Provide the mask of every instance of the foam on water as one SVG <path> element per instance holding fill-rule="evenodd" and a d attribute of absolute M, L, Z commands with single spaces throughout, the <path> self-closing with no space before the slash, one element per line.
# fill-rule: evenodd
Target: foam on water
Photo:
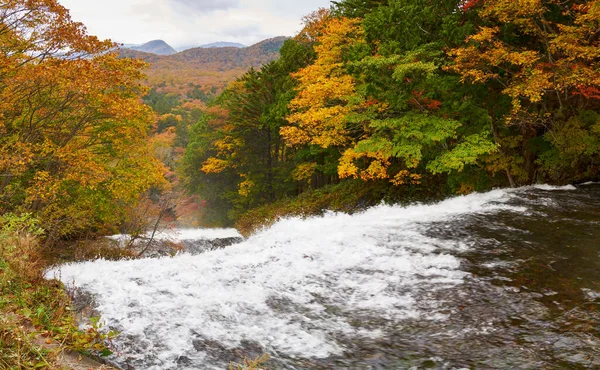
<path fill-rule="evenodd" d="M 539 190 L 554 191 L 568 191 L 577 190 L 576 186 L 570 185 L 560 186 L 556 186 L 544 184 L 540 184 L 536 185 L 533 185 L 532 187 Z"/>
<path fill-rule="evenodd" d="M 209 240 L 229 238 L 242 238 L 241 234 L 235 229 L 231 228 L 227 229 L 221 229 L 217 228 L 213 229 L 207 229 L 200 228 L 196 229 L 180 229 L 161 231 L 154 234 L 154 239 L 160 241 L 168 241 L 177 242 L 185 240 Z M 120 234 L 111 236 L 107 238 L 120 242 L 125 242 L 129 240 L 130 236 L 125 234 Z M 144 235 L 145 239 L 152 237 L 152 233 L 149 232 Z"/>
<path fill-rule="evenodd" d="M 525 208 L 507 204 L 515 195 L 514 190 L 496 190 L 488 193 L 457 197 L 434 205 L 394 206 L 379 206 L 354 215 L 329 213 L 321 217 L 284 219 L 235 246 L 195 256 L 181 255 L 171 258 L 111 262 L 103 261 L 65 265 L 48 272 L 47 277 L 57 277 L 69 287 L 86 291 L 95 296 L 98 311 L 109 326 L 123 332 L 116 342 L 120 357 L 140 368 L 160 369 L 209 367 L 222 368 L 225 364 L 213 358 L 206 342 L 224 349 L 240 348 L 249 342 L 269 353 L 289 358 L 325 358 L 343 353 L 344 347 L 339 338 L 379 338 L 385 335 L 385 325 L 395 325 L 409 319 L 444 320 L 444 315 L 436 311 L 437 303 L 422 293 L 460 285 L 468 274 L 460 270 L 461 260 L 450 253 L 469 248 L 464 243 L 434 239 L 424 234 L 425 224 L 454 219 L 466 214 L 506 211 L 525 212 Z M 368 324 L 374 320 L 364 320 L 363 324 L 356 318 L 377 318 L 377 325 Z"/>

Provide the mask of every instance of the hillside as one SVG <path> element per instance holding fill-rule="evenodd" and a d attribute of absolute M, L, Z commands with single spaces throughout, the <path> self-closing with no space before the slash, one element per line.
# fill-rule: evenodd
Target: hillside
<path fill-rule="evenodd" d="M 148 53 L 159 55 L 172 55 L 178 52 L 163 40 L 153 40 L 142 45 L 134 46 L 130 46 L 126 48 L 128 49 Z"/>
<path fill-rule="evenodd" d="M 218 69 L 222 71 L 237 68 L 247 68 L 252 66 L 257 67 L 278 57 L 280 49 L 287 37 L 283 36 L 265 40 L 251 46 L 242 48 L 233 46 L 221 47 L 199 47 L 190 49 L 170 55 L 160 55 L 155 52 L 143 50 L 144 46 L 133 48 L 127 48 L 121 49 L 120 56 L 140 59 L 144 60 L 152 64 L 152 70 L 164 63 L 178 63 L 185 62 L 188 66 L 203 67 L 210 65 L 218 64 Z"/>
<path fill-rule="evenodd" d="M 229 42 L 214 42 L 216 43 L 212 43 L 199 46 L 199 47 L 206 48 L 213 48 L 232 47 L 243 48 L 247 46 L 239 43 Z"/>
<path fill-rule="evenodd" d="M 258 67 L 267 62 L 278 59 L 280 49 L 287 37 L 277 37 L 262 41 L 251 46 L 242 48 L 234 47 L 214 47 L 210 48 L 198 47 L 171 55 L 159 55 L 131 49 L 121 49 L 120 53 L 121 57 L 141 59 L 149 63 L 150 67 L 147 71 L 149 86 L 160 86 L 163 91 L 174 93 L 184 96 L 191 90 L 200 88 L 204 90 L 215 89 L 220 90 L 251 67 Z"/>

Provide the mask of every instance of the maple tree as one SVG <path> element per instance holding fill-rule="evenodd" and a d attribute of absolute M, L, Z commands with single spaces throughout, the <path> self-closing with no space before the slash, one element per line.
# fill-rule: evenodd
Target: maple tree
<path fill-rule="evenodd" d="M 347 18 L 333 18 L 326 23 L 323 35 L 317 37 L 317 44 L 314 49 L 318 56 L 313 63 L 293 75 L 299 82 L 298 94 L 290 103 L 292 113 L 287 118 L 291 125 L 282 128 L 281 134 L 289 145 L 311 144 L 327 148 L 331 146 L 345 146 L 352 140 L 347 122 L 347 115 L 361 107 L 362 100 L 355 90 L 355 82 L 353 77 L 344 71 L 343 56 L 347 45 L 358 41 L 361 37 L 361 33 L 358 20 Z"/>
<path fill-rule="evenodd" d="M 150 110 L 139 102 L 139 95 L 145 91 L 139 84 L 145 62 L 128 59 L 120 59 L 111 51 L 114 46 L 110 41 L 102 41 L 86 34 L 84 25 L 72 21 L 67 10 L 53 0 L 8 0 L 0 5 L 0 211 L 5 212 L 30 212 L 40 219 L 44 228 L 49 231 L 49 239 L 105 226 L 118 221 L 121 210 L 135 202 L 139 194 L 163 181 L 161 165 L 150 154 L 146 139 L 146 133 L 151 117 Z"/>
<path fill-rule="evenodd" d="M 537 176 L 545 173 L 555 178 L 576 176 L 572 170 L 573 159 L 565 161 L 580 143 L 567 144 L 562 138 L 571 135 L 581 135 L 585 132 L 586 149 L 581 149 L 576 172 L 582 177 L 588 176 L 597 164 L 598 148 L 593 142 L 597 140 L 595 124 L 584 126 L 579 117 L 583 111 L 597 109 L 600 83 L 600 1 L 556 1 L 552 0 L 526 1 L 486 0 L 478 7 L 482 23 L 477 32 L 467 38 L 467 44 L 449 51 L 455 62 L 447 69 L 459 73 L 463 81 L 478 84 L 484 84 L 496 94 L 510 97 L 512 108 L 496 125 L 497 140 L 505 149 L 489 163 L 493 171 L 504 170 L 514 176 L 521 183 L 535 181 Z"/>
<path fill-rule="evenodd" d="M 344 59 L 364 44 L 359 20 L 348 18 L 329 18 L 327 13 L 321 13 L 322 20 L 317 22 L 320 30 L 315 38 L 314 49 L 316 56 L 314 62 L 292 75 L 298 84 L 296 88 L 297 94 L 291 101 L 289 107 L 292 113 L 286 117 L 288 123 L 281 128 L 281 134 L 287 145 L 294 147 L 308 146 L 308 152 L 303 161 L 299 163 L 293 177 L 298 180 L 310 179 L 315 175 L 322 184 L 337 178 L 336 166 L 340 148 L 345 148 L 355 142 L 361 130 L 360 118 L 350 119 L 351 114 L 360 112 L 365 106 L 364 98 L 356 91 L 355 78 L 345 70 Z"/>

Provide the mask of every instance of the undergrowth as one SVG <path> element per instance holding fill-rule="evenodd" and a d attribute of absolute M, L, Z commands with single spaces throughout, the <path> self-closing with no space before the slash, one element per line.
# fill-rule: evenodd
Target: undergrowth
<path fill-rule="evenodd" d="M 0 369 L 29 369 L 60 368 L 58 361 L 59 354 L 66 348 L 84 353 L 88 351 L 107 351 L 103 343 L 107 339 L 107 335 L 100 332 L 97 324 L 86 331 L 78 330 L 71 309 L 71 301 L 59 282 L 46 280 L 43 275 L 46 265 L 42 257 L 40 242 L 44 232 L 30 215 L 5 215 L 0 217 Z M 52 349 L 45 349 L 39 344 L 40 340 L 48 344 L 53 343 Z"/>
<path fill-rule="evenodd" d="M 229 370 L 261 370 L 265 368 L 266 364 L 270 359 L 269 355 L 265 354 L 253 360 L 249 360 L 246 358 L 244 358 L 241 364 L 236 364 L 230 363 Z"/>

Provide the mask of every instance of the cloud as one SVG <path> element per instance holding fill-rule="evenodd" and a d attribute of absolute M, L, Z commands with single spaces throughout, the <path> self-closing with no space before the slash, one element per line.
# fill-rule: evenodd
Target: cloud
<path fill-rule="evenodd" d="M 72 12 L 73 18 L 86 24 L 90 33 L 103 38 L 110 38 L 117 42 L 139 44 L 156 39 L 162 39 L 174 47 L 186 45 L 197 45 L 220 41 L 232 41 L 250 45 L 263 39 L 281 35 L 292 36 L 301 29 L 301 17 L 322 6 L 329 7 L 330 0 L 143 0 L 58 0 Z"/>
<path fill-rule="evenodd" d="M 246 26 L 234 27 L 222 29 L 219 33 L 224 36 L 231 37 L 238 39 L 250 35 L 254 36 L 257 35 L 263 36 L 261 34 L 261 27 L 256 24 L 252 24 Z"/>
<path fill-rule="evenodd" d="M 189 12 L 189 11 L 200 12 L 208 12 L 218 10 L 226 10 L 240 6 L 240 0 L 170 0 L 170 3 L 174 6 L 175 10 Z"/>

